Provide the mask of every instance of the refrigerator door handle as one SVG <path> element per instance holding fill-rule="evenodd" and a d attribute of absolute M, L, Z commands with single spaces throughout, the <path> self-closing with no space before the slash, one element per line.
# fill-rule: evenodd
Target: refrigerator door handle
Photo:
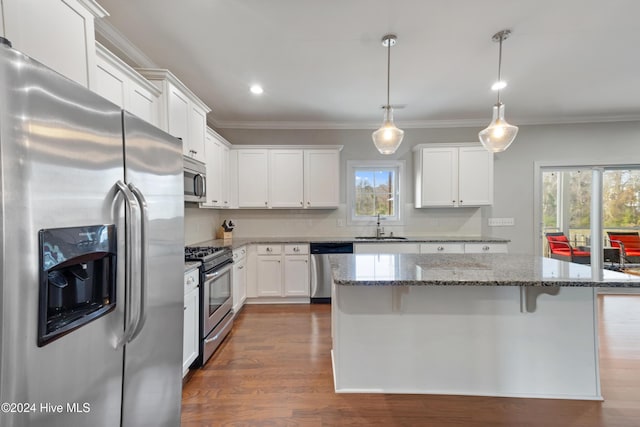
<path fill-rule="evenodd" d="M 133 184 L 129 182 L 128 186 L 131 191 L 137 200 L 141 209 L 140 228 L 140 260 L 139 281 L 140 287 L 139 310 L 137 319 L 131 335 L 127 342 L 133 341 L 140 333 L 146 321 L 146 313 L 148 289 L 148 205 L 144 196 L 140 190 Z"/>
<path fill-rule="evenodd" d="M 129 342 L 135 326 L 135 319 L 132 312 L 133 304 L 131 303 L 132 299 L 132 278 L 134 274 L 134 236 L 137 236 L 137 228 L 135 220 L 138 203 L 134 195 L 122 181 L 116 181 L 116 189 L 123 194 L 126 208 L 125 225 L 125 244 L 126 248 L 125 269 L 125 300 L 126 304 L 125 315 L 125 325 L 123 337 L 119 344 L 122 346 Z"/>
<path fill-rule="evenodd" d="M 318 272 L 317 258 L 321 255 L 311 255 L 310 258 L 311 264 L 310 262 L 311 288 L 311 295 L 312 297 L 316 295 L 317 294 L 318 282 L 317 270 Z"/>

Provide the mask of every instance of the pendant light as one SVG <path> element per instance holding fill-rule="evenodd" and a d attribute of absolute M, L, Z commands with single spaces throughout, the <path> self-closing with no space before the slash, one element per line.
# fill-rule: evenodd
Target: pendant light
<path fill-rule="evenodd" d="M 507 149 L 516 137 L 518 131 L 518 127 L 510 124 L 504 119 L 504 105 L 501 101 L 500 94 L 501 89 L 507 86 L 501 79 L 502 45 L 503 41 L 507 39 L 511 32 L 507 29 L 499 32 L 492 36 L 492 40 L 499 43 L 498 80 L 491 88 L 498 92 L 496 105 L 493 106 L 493 115 L 492 120 L 488 127 L 478 133 L 480 141 L 487 150 L 491 152 L 501 152 Z"/>
<path fill-rule="evenodd" d="M 396 127 L 393 121 L 393 110 L 389 103 L 390 81 L 390 53 L 391 47 L 395 45 L 397 40 L 396 35 L 388 34 L 382 38 L 382 45 L 386 47 L 388 52 L 387 71 L 387 102 L 384 108 L 385 112 L 383 124 L 379 129 L 373 132 L 372 137 L 374 144 L 381 154 L 389 155 L 394 153 L 400 145 L 404 135 L 404 131 Z"/>

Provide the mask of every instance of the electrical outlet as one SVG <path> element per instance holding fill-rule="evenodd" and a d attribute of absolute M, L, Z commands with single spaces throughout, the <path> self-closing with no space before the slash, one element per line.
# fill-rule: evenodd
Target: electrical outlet
<path fill-rule="evenodd" d="M 507 226 L 514 226 L 515 222 L 514 218 L 488 218 L 488 225 L 492 227 Z"/>

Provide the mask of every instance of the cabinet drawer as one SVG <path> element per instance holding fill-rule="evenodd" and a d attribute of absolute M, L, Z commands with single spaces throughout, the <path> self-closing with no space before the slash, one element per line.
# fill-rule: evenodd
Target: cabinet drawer
<path fill-rule="evenodd" d="M 247 247 L 243 246 L 242 247 L 234 249 L 233 252 L 233 260 L 234 262 L 238 262 L 242 260 L 246 257 L 246 248 Z"/>
<path fill-rule="evenodd" d="M 184 274 L 184 290 L 185 294 L 191 291 L 196 288 L 199 284 L 199 269 L 195 269 L 188 272 Z"/>
<path fill-rule="evenodd" d="M 305 244 L 287 244 L 285 245 L 284 246 L 284 253 L 287 255 L 293 255 L 308 254 L 309 252 L 309 245 Z"/>
<path fill-rule="evenodd" d="M 465 245 L 462 243 L 424 243 L 420 245 L 420 253 L 465 253 Z"/>
<path fill-rule="evenodd" d="M 466 243 L 465 246 L 465 253 L 508 253 L 507 244 L 501 243 Z"/>
<path fill-rule="evenodd" d="M 278 255 L 282 253 L 282 245 L 276 244 L 274 245 L 257 245 L 257 251 L 258 255 Z"/>

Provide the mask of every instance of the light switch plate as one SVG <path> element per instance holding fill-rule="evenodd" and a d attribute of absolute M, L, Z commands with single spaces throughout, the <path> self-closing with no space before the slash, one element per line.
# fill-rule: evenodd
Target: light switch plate
<path fill-rule="evenodd" d="M 492 227 L 505 226 L 514 226 L 515 222 L 514 218 L 488 218 L 488 225 Z"/>

